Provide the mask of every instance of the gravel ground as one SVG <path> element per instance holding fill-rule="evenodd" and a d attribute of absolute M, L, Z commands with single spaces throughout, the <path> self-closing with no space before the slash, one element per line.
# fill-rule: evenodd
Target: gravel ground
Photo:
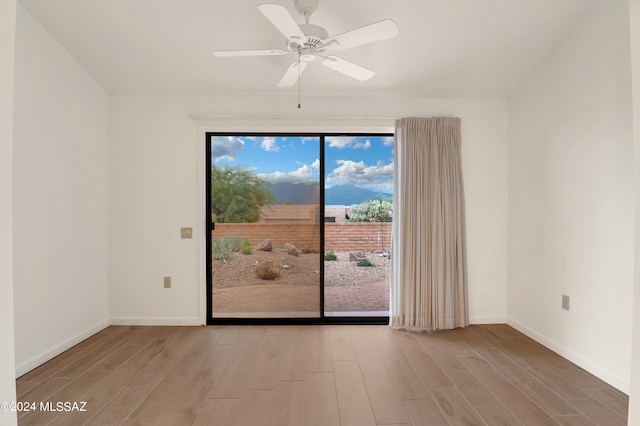
<path fill-rule="evenodd" d="M 316 253 L 302 254 L 296 257 L 280 251 L 266 252 L 256 251 L 248 256 L 238 252 L 231 255 L 226 261 L 218 260 L 213 261 L 213 289 L 253 285 L 267 285 L 271 283 L 298 285 L 319 285 L 320 254 Z M 362 267 L 356 266 L 356 262 L 349 262 L 349 253 L 336 253 L 338 259 L 334 261 L 324 261 L 325 275 L 325 283 L 329 286 L 342 286 L 363 285 L 385 281 L 390 269 L 390 261 L 376 253 L 367 253 L 367 259 L 375 266 L 369 267 Z M 274 280 L 262 280 L 256 277 L 254 270 L 257 264 L 270 260 L 280 267 L 280 276 Z"/>

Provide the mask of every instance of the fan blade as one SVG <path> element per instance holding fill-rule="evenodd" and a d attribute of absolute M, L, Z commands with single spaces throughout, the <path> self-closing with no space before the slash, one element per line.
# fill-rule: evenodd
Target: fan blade
<path fill-rule="evenodd" d="M 289 87 L 294 85 L 306 67 L 308 63 L 306 62 L 293 62 L 289 67 L 282 78 L 277 87 Z"/>
<path fill-rule="evenodd" d="M 258 8 L 265 16 L 288 40 L 297 42 L 297 43 L 301 44 L 307 39 L 303 32 L 284 6 L 273 4 L 262 4 L 257 6 Z"/>
<path fill-rule="evenodd" d="M 365 81 L 371 78 L 375 75 L 375 72 L 336 56 L 327 56 L 322 62 L 323 65 L 348 76 L 361 81 Z"/>
<path fill-rule="evenodd" d="M 280 50 L 227 50 L 225 51 L 214 51 L 212 55 L 219 57 L 237 57 L 260 56 L 283 55 L 289 53 L 293 53 L 288 51 Z"/>
<path fill-rule="evenodd" d="M 339 50 L 362 45 L 395 37 L 399 35 L 398 27 L 392 19 L 386 19 L 381 21 L 340 34 L 329 38 L 326 42 L 327 45 L 332 41 L 336 41 L 338 45 L 333 45 L 327 46 L 333 50 Z"/>

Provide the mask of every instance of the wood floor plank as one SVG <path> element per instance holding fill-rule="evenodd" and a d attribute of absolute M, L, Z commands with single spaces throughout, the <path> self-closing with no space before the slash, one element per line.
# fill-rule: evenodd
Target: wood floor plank
<path fill-rule="evenodd" d="M 274 390 L 276 386 L 277 377 L 280 364 L 280 358 L 284 350 L 286 350 L 286 345 L 280 346 L 281 336 L 273 335 L 263 335 L 261 344 L 258 350 L 254 355 L 255 359 L 251 367 L 249 377 L 245 389 L 269 389 Z"/>
<path fill-rule="evenodd" d="M 539 345 L 529 339 L 524 339 L 521 341 L 505 341 L 495 347 L 499 349 L 526 371 L 564 399 L 582 399 L 590 397 L 581 388 L 566 377 L 552 369 L 541 360 L 540 355 L 541 355 Z"/>
<path fill-rule="evenodd" d="M 574 400 L 570 402 L 583 414 L 598 425 L 617 426 L 623 426 L 627 424 L 627 421 L 621 416 L 615 413 L 597 400 L 589 398 L 589 399 Z"/>
<path fill-rule="evenodd" d="M 426 387 L 451 386 L 451 383 L 444 372 L 433 359 L 422 347 L 415 337 L 406 333 L 397 334 L 395 339 L 406 358 L 413 367 L 418 376 Z"/>
<path fill-rule="evenodd" d="M 523 425 L 523 423 L 515 417 L 513 413 L 498 399 L 471 373 L 467 372 L 448 372 L 448 376 L 457 388 L 472 405 L 488 425 Z"/>
<path fill-rule="evenodd" d="M 101 344 L 115 335 L 125 331 L 112 326 L 105 329 L 90 337 L 79 344 L 71 348 L 44 364 L 18 378 L 17 382 L 42 382 L 70 364 L 80 357 L 85 354 L 96 346 Z"/>
<path fill-rule="evenodd" d="M 228 364 L 233 354 L 233 347 L 230 345 L 216 345 L 195 374 L 193 380 L 187 381 L 187 385 L 181 392 L 175 393 L 161 419 L 157 424 L 169 426 L 178 425 L 187 425 L 195 422 L 201 409 L 206 403 L 210 392 Z"/>
<path fill-rule="evenodd" d="M 449 422 L 445 418 L 433 400 L 430 398 L 426 400 L 417 400 L 403 401 L 412 420 L 412 424 L 415 426 L 449 426 Z"/>
<path fill-rule="evenodd" d="M 562 426 L 598 426 L 584 415 L 573 415 L 571 416 L 559 416 L 553 418 Z"/>
<path fill-rule="evenodd" d="M 465 338 L 463 332 L 459 332 L 465 329 L 460 329 L 456 330 L 443 330 L 439 332 L 440 338 L 454 355 L 459 356 L 471 356 L 476 355 L 475 349 L 473 348 Z"/>
<path fill-rule="evenodd" d="M 399 395 L 402 400 L 422 400 L 430 398 L 430 396 L 425 385 L 420 379 L 416 371 L 405 356 L 393 338 L 386 340 L 380 340 L 376 342 L 381 357 L 389 373 Z"/>
<path fill-rule="evenodd" d="M 234 354 L 223 374 L 217 382 L 209 396 L 211 398 L 229 398 L 236 399 L 240 398 L 251 376 L 251 374 L 257 352 L 261 346 L 261 334 L 254 334 L 250 339 L 240 340 L 238 344 L 233 345 Z"/>
<path fill-rule="evenodd" d="M 601 389 L 589 389 L 585 390 L 586 393 L 603 404 L 616 413 L 626 418 L 628 414 L 629 402 L 629 397 L 618 390 L 611 387 Z"/>
<path fill-rule="evenodd" d="M 306 328 L 305 338 L 306 358 L 306 373 L 323 372 L 333 372 L 333 363 L 331 345 L 330 328 L 326 327 L 319 327 L 311 326 Z"/>
<path fill-rule="evenodd" d="M 213 424 L 217 426 L 229 426 L 231 422 L 231 418 L 239 399 L 209 399 L 199 413 L 193 425 L 196 426 L 209 426 Z"/>
<path fill-rule="evenodd" d="M 340 421 L 334 377 L 333 373 L 307 373 L 305 380 L 304 426 L 340 426 Z"/>
<path fill-rule="evenodd" d="M 298 332 L 291 335 L 280 336 L 279 343 L 279 350 L 277 373 L 277 380 L 296 381 L 304 381 L 304 377 L 307 371 L 307 349 L 305 337 Z"/>
<path fill-rule="evenodd" d="M 476 411 L 467 401 L 455 386 L 449 386 L 445 387 L 433 387 L 429 389 L 434 401 L 444 416 L 451 425 L 487 425 Z"/>
<path fill-rule="evenodd" d="M 574 407 L 535 378 L 496 349 L 478 351 L 481 357 L 511 381 L 520 391 L 526 395 L 550 416 L 580 414 Z"/>
<path fill-rule="evenodd" d="M 101 361 L 91 368 L 94 370 L 108 370 L 113 371 L 147 344 L 159 333 L 164 329 L 161 326 L 156 328 L 148 328 L 135 332 L 135 334 L 122 345 Z"/>
<path fill-rule="evenodd" d="M 274 390 L 255 390 L 249 389 L 243 391 L 241 396 L 233 411 L 230 424 L 232 426 L 253 426 L 266 423 L 270 417 L 274 396 Z"/>
<path fill-rule="evenodd" d="M 524 336 L 519 339 L 504 340 L 501 345 L 521 354 L 526 351 L 529 360 L 535 363 L 539 364 L 543 363 L 546 367 L 554 371 L 559 375 L 567 378 L 581 390 L 603 388 L 609 387 L 606 383 L 564 358 L 554 352 L 549 350 L 540 344 Z"/>
<path fill-rule="evenodd" d="M 92 368 L 97 364 L 119 348 L 120 348 L 122 344 L 136 337 L 138 332 L 134 331 L 123 331 L 125 332 L 115 334 L 103 343 L 96 346 L 62 369 L 54 374 L 55 377 L 77 377 L 86 371 Z"/>
<path fill-rule="evenodd" d="M 19 399 L 22 395 L 36 386 L 40 384 L 40 382 L 33 382 L 19 381 L 20 380 L 16 381 L 16 395 L 19 401 Z"/>
<path fill-rule="evenodd" d="M 347 326 L 331 326 L 330 330 L 332 358 L 333 361 L 346 360 L 356 361 L 356 355 L 355 348 L 352 341 L 352 334 L 350 328 Z"/>
<path fill-rule="evenodd" d="M 376 421 L 371 406 L 359 366 L 357 361 L 334 361 L 334 366 L 336 389 L 341 426 L 376 426 Z"/>
<path fill-rule="evenodd" d="M 95 386 L 99 386 L 103 379 L 111 373 L 105 370 L 97 371 L 90 370 L 84 373 L 79 377 L 71 381 L 69 384 L 47 398 L 46 402 L 50 402 L 56 406 L 58 403 L 73 402 L 82 403 L 82 396 Z M 38 425 L 44 425 L 49 423 L 55 419 L 59 413 L 55 411 L 39 410 L 28 413 L 21 420 L 21 424 Z M 85 409 L 92 410 L 90 406 Z"/>
<path fill-rule="evenodd" d="M 269 426 L 300 426 L 304 424 L 305 381 L 279 381 L 276 386 L 274 396 L 272 409 L 269 421 Z"/>
<path fill-rule="evenodd" d="M 72 416 L 68 413 L 60 413 L 51 424 L 58 425 L 65 425 L 77 423 L 84 424 L 97 414 L 107 405 L 114 406 L 114 398 L 118 398 L 123 389 L 129 396 L 122 402 L 122 406 L 112 411 L 118 416 L 113 423 L 117 425 L 117 421 L 124 421 L 129 414 L 142 400 L 148 392 L 147 388 L 142 392 L 136 392 L 137 388 L 136 383 L 143 382 L 146 387 L 156 382 L 149 382 L 145 376 L 137 377 L 141 374 L 147 374 L 151 370 L 162 379 L 172 364 L 195 342 L 195 335 L 191 333 L 186 333 L 187 328 L 175 327 L 169 327 L 165 333 L 160 333 L 157 338 L 136 354 L 126 363 L 103 379 L 99 386 L 94 387 L 82 396 L 83 400 L 87 402 L 88 411 Z M 131 411 L 125 411 L 131 406 Z"/>
<path fill-rule="evenodd" d="M 462 329 L 424 333 L 400 331 L 384 326 L 313 326 L 109 327 L 16 381 L 16 391 L 21 401 L 46 402 L 86 401 L 87 412 L 60 413 L 43 411 L 19 414 L 19 425 L 115 424 L 124 426 L 189 424 L 242 425 L 348 425 L 405 426 L 449 424 L 609 426 L 627 423 L 628 396 L 504 324 L 472 326 Z"/>
<path fill-rule="evenodd" d="M 51 377 L 26 392 L 20 397 L 18 398 L 18 402 L 29 404 L 34 403 L 38 405 L 42 402 L 48 401 L 53 395 L 73 381 L 73 378 L 63 377 Z M 17 416 L 19 420 L 30 413 L 26 411 L 19 411 Z"/>
<path fill-rule="evenodd" d="M 495 395 L 499 398 L 504 405 L 508 407 L 519 420 L 525 424 L 540 425 L 558 425 L 555 421 L 501 374 L 490 365 L 481 357 L 460 357 L 460 359 L 475 376 Z"/>
<path fill-rule="evenodd" d="M 351 342 L 356 353 L 358 352 L 373 351 L 377 351 L 377 347 L 375 341 L 376 339 L 375 334 L 375 330 L 380 327 L 374 326 L 358 325 L 348 326 L 351 337 Z"/>
<path fill-rule="evenodd" d="M 207 339 L 212 335 L 205 330 L 194 333 L 197 340 L 171 368 L 128 418 L 135 419 L 137 418 L 146 420 L 159 419 L 176 397 L 186 391 L 186 387 L 191 387 L 196 380 L 196 376 L 198 372 L 202 371 L 200 367 L 214 349 L 217 338 Z"/>
<path fill-rule="evenodd" d="M 380 354 L 376 351 L 357 352 L 358 361 L 371 406 L 376 420 L 378 424 L 410 424 L 411 420 L 393 383 Z"/>
<path fill-rule="evenodd" d="M 445 373 L 451 371 L 468 371 L 467 369 L 448 348 L 440 339 L 437 332 L 433 332 L 431 333 L 420 333 L 415 336 L 423 348 Z"/>

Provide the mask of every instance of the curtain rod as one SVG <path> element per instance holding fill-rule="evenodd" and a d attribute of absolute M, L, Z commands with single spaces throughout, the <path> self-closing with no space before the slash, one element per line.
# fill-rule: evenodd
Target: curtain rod
<path fill-rule="evenodd" d="M 191 114 L 187 117 L 194 120 L 212 120 L 235 119 L 254 120 L 258 119 L 277 120 L 337 120 L 344 121 L 348 120 L 353 121 L 359 120 L 362 121 L 394 121 L 399 119 L 401 117 L 377 116 L 348 116 L 316 115 L 312 116 L 290 115 L 250 115 L 228 114 L 217 114 L 213 115 L 205 114 Z"/>

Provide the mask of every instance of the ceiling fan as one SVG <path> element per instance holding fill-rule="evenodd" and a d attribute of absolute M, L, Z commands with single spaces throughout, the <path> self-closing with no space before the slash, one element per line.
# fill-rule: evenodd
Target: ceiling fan
<path fill-rule="evenodd" d="M 324 66 L 358 80 L 365 81 L 374 76 L 376 72 L 329 53 L 327 51 L 337 51 L 391 38 L 398 36 L 398 27 L 392 19 L 386 19 L 330 37 L 327 31 L 318 25 L 310 24 L 310 18 L 318 8 L 318 0 L 295 0 L 295 7 L 305 19 L 305 23 L 298 25 L 284 6 L 275 4 L 263 4 L 256 6 L 264 15 L 286 38 L 286 43 L 284 49 L 259 50 L 230 50 L 214 51 L 213 54 L 218 57 L 268 56 L 277 55 L 297 54 L 297 60 L 290 65 L 277 87 L 289 87 L 295 85 L 307 64 L 319 58 Z"/>

